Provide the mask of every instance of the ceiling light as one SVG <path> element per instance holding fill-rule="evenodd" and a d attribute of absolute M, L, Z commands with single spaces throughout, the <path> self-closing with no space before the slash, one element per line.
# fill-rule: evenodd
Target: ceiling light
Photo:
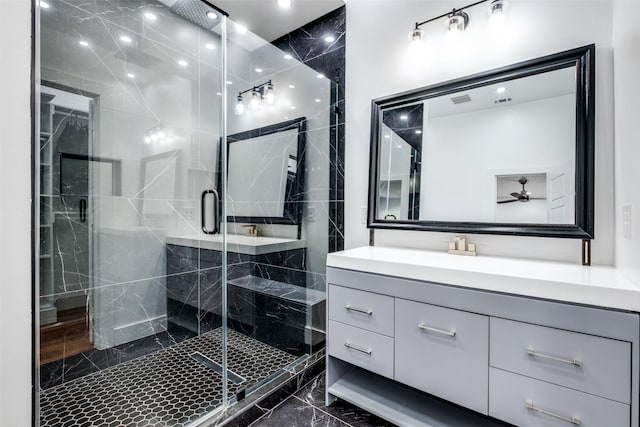
<path fill-rule="evenodd" d="M 214 20 L 218 18 L 218 15 L 212 11 L 208 11 L 206 14 L 207 18 Z"/>
<path fill-rule="evenodd" d="M 325 78 L 325 75 L 321 73 L 320 73 L 315 76 L 319 79 Z"/>
<path fill-rule="evenodd" d="M 182 60 L 182 59 L 178 61 L 178 64 L 183 67 L 184 67 L 188 66 L 188 62 L 186 60 Z"/>
<path fill-rule="evenodd" d="M 151 21 L 155 21 L 157 18 L 158 17 L 154 14 L 149 12 L 147 12 L 144 14 L 145 18 L 146 18 Z"/>
<path fill-rule="evenodd" d="M 288 116 L 284 116 L 284 119 L 287 120 L 290 118 Z"/>
<path fill-rule="evenodd" d="M 294 106 L 289 107 L 292 109 L 290 110 L 294 110 L 297 108 Z"/>
<path fill-rule="evenodd" d="M 285 54 L 284 57 L 284 59 L 288 59 L 286 60 L 292 59 L 292 55 L 288 54 Z"/>
<path fill-rule="evenodd" d="M 408 116 L 406 115 L 401 115 L 400 118 L 400 120 L 408 120 Z"/>
<path fill-rule="evenodd" d="M 277 0 L 277 5 L 280 7 L 285 9 L 290 7 L 292 3 L 292 0 Z"/>
<path fill-rule="evenodd" d="M 130 37 L 126 35 L 121 35 L 120 38 L 120 40 L 126 43 L 131 43 L 132 41 L 131 37 Z"/>
<path fill-rule="evenodd" d="M 84 47 L 88 47 L 89 45 L 89 43 L 83 40 L 79 41 L 79 44 Z"/>
<path fill-rule="evenodd" d="M 220 92 L 217 93 L 218 96 L 222 96 L 222 93 Z"/>
<path fill-rule="evenodd" d="M 384 136 L 385 139 L 389 139 L 390 137 L 390 135 L 386 134 Z"/>
<path fill-rule="evenodd" d="M 214 50 L 215 49 L 215 45 L 211 43 L 207 43 L 206 45 L 205 43 L 205 47 L 210 50 Z"/>
<path fill-rule="evenodd" d="M 460 34 L 465 31 L 469 21 L 469 15 L 462 11 L 454 11 L 448 16 L 447 20 L 447 24 L 448 34 Z"/>
<path fill-rule="evenodd" d="M 422 130 L 419 130 L 419 129 L 414 132 L 419 135 L 420 134 L 422 134 Z"/>
<path fill-rule="evenodd" d="M 255 68 L 255 72 L 260 73 L 264 72 L 263 71 L 263 69 L 261 68 Z"/>
<path fill-rule="evenodd" d="M 292 84 L 291 83 L 288 87 L 291 89 L 294 89 L 296 86 Z"/>
<path fill-rule="evenodd" d="M 506 88 L 504 87 L 498 87 L 496 90 L 497 93 L 500 94 L 504 93 L 506 90 Z"/>
<path fill-rule="evenodd" d="M 228 85 L 232 85 L 234 83 L 231 81 L 226 81 L 227 86 Z"/>
<path fill-rule="evenodd" d="M 42 9 L 49 9 L 50 7 L 50 6 L 47 2 L 43 1 L 40 1 L 39 4 Z"/>
<path fill-rule="evenodd" d="M 275 102 L 275 94 L 273 84 L 269 83 L 268 83 L 265 89 L 265 99 L 267 104 L 272 106 Z"/>
<path fill-rule="evenodd" d="M 235 27 L 237 33 L 242 34 L 246 33 L 248 30 L 245 26 L 240 24 L 236 24 Z"/>
<path fill-rule="evenodd" d="M 261 101 L 261 97 L 260 93 L 256 90 L 254 89 L 251 94 L 250 105 L 251 109 L 255 111 L 259 109 L 260 107 Z"/>
<path fill-rule="evenodd" d="M 131 79 L 134 79 L 135 78 L 135 74 L 131 73 L 127 73 L 127 77 Z"/>
<path fill-rule="evenodd" d="M 325 42 L 329 43 L 333 43 L 336 40 L 334 36 L 330 35 L 329 35 L 324 38 Z"/>
<path fill-rule="evenodd" d="M 321 99 L 315 99 L 316 104 L 317 103 L 320 103 L 321 101 Z"/>
<path fill-rule="evenodd" d="M 242 95 L 238 95 L 237 99 L 236 97 L 235 114 L 237 115 L 241 115 L 244 113 L 245 109 L 244 103 Z"/>

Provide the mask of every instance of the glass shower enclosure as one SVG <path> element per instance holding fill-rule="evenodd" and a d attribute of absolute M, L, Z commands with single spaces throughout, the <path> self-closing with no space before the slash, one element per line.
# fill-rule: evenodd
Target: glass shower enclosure
<path fill-rule="evenodd" d="M 37 315 L 37 418 L 40 426 L 123 425 L 206 425 L 231 405 L 240 403 L 269 383 L 287 374 L 324 345 L 324 266 L 328 245 L 329 142 L 332 82 L 233 21 L 211 3 L 198 0 L 48 0 L 37 7 L 37 107 L 36 130 L 39 156 L 34 167 L 38 189 L 36 271 Z"/>

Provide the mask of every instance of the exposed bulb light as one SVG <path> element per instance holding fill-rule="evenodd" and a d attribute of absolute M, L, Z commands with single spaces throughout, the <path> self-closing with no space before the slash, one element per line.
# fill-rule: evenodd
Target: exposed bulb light
<path fill-rule="evenodd" d="M 245 34 L 248 30 L 245 26 L 240 24 L 236 24 L 235 27 L 237 33 L 241 34 Z"/>
<path fill-rule="evenodd" d="M 40 1 L 39 4 L 42 9 L 49 9 L 50 7 L 50 6 L 47 2 L 43 1 Z"/>
<path fill-rule="evenodd" d="M 281 8 L 285 9 L 291 7 L 292 3 L 292 0 L 277 0 L 277 5 Z"/>
<path fill-rule="evenodd" d="M 447 20 L 447 24 L 448 34 L 455 35 L 460 34 L 465 31 L 469 21 L 469 15 L 462 11 L 454 11 L 448 16 Z"/>
<path fill-rule="evenodd" d="M 205 43 L 205 48 L 210 49 L 208 50 L 213 50 L 215 49 L 215 45 L 211 43 L 207 43 L 206 45 Z"/>
<path fill-rule="evenodd" d="M 507 6 L 507 2 L 504 0 L 493 0 L 490 4 L 488 10 L 489 15 L 489 19 L 492 25 L 494 24 L 498 25 L 504 23 L 506 16 L 505 10 Z"/>
<path fill-rule="evenodd" d="M 206 17 L 212 20 L 214 20 L 218 18 L 218 15 L 212 11 L 208 11 L 206 14 Z"/>
<path fill-rule="evenodd" d="M 121 41 L 128 44 L 132 42 L 132 38 L 126 35 L 121 35 L 120 38 Z"/>
<path fill-rule="evenodd" d="M 86 41 L 84 40 L 80 40 L 82 41 L 79 41 L 79 44 L 84 47 L 88 47 L 89 45 L 90 44 Z"/>
<path fill-rule="evenodd" d="M 329 35 L 324 38 L 324 41 L 328 43 L 332 43 L 336 40 L 334 36 L 330 35 Z"/>
<path fill-rule="evenodd" d="M 288 54 L 285 54 L 284 56 L 284 60 L 285 59 L 289 60 L 293 58 L 292 55 Z"/>
<path fill-rule="evenodd" d="M 182 60 L 182 59 L 178 61 L 178 65 L 180 65 L 182 67 L 186 67 L 188 66 L 188 62 L 186 60 Z"/>
<path fill-rule="evenodd" d="M 265 100 L 268 105 L 273 105 L 275 102 L 275 95 L 274 88 L 272 84 L 268 84 L 265 89 Z"/>
<path fill-rule="evenodd" d="M 249 103 L 252 110 L 257 111 L 260 107 L 261 101 L 261 97 L 259 92 L 255 90 L 253 90 L 251 94 L 251 98 Z"/>
<path fill-rule="evenodd" d="M 144 14 L 145 18 L 146 18 L 151 21 L 155 21 L 157 18 L 158 17 L 154 14 L 149 12 L 147 12 Z"/>
<path fill-rule="evenodd" d="M 242 95 L 238 95 L 237 99 L 236 97 L 235 114 L 238 115 L 243 115 L 245 110 L 244 101 Z"/>
<path fill-rule="evenodd" d="M 409 41 L 413 43 L 419 43 L 423 41 L 424 34 L 424 30 L 420 29 L 421 28 L 416 27 L 409 33 L 408 38 L 409 36 Z"/>
<path fill-rule="evenodd" d="M 496 90 L 496 91 L 498 94 L 502 94 L 502 93 L 506 92 L 506 88 L 504 87 L 498 87 Z"/>

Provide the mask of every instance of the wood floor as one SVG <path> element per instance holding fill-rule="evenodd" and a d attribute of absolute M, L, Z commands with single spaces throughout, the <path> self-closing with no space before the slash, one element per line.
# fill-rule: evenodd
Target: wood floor
<path fill-rule="evenodd" d="M 58 321 L 55 323 L 41 326 L 40 331 L 40 364 L 44 364 L 93 349 L 93 344 L 90 340 L 89 323 L 87 312 L 85 307 L 73 309 L 58 312 Z"/>

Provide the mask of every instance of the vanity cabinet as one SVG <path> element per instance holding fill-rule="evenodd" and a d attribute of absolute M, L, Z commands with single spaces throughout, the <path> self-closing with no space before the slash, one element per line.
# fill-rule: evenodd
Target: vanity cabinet
<path fill-rule="evenodd" d="M 497 426 L 507 423 L 519 426 L 546 427 L 577 425 L 588 427 L 638 427 L 638 391 L 640 316 L 635 312 L 465 287 L 463 282 L 446 284 L 364 272 L 330 265 L 327 270 L 328 292 L 327 405 L 340 397 L 400 426 Z"/>

